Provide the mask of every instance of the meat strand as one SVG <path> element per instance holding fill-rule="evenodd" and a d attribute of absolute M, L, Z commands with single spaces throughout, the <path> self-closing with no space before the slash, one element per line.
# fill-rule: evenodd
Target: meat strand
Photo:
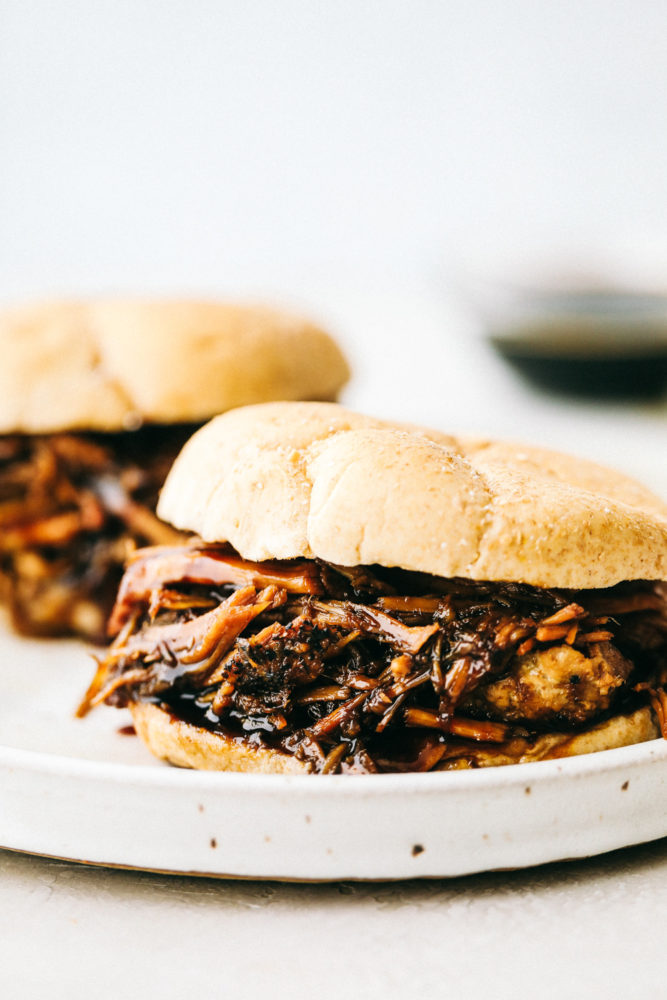
<path fill-rule="evenodd" d="M 594 592 L 561 592 L 510 584 L 433 581 L 434 592 L 414 593 L 425 577 L 387 571 L 373 590 L 374 568 L 348 576 L 323 563 L 247 563 L 226 547 L 194 543 L 184 549 L 154 548 L 134 559 L 119 597 L 114 621 L 125 622 L 81 709 L 104 700 L 120 705 L 145 698 L 167 704 L 175 714 L 210 728 L 268 743 L 278 751 L 297 754 L 313 768 L 324 773 L 443 768 L 466 752 L 474 762 L 484 745 L 505 759 L 544 730 L 576 729 L 647 697 L 667 719 L 667 695 L 661 694 L 663 673 L 667 673 L 667 601 L 661 586 L 642 582 Z M 355 586 L 355 600 L 339 597 L 348 583 Z M 617 616 L 606 614 L 605 595 Z"/>
<path fill-rule="evenodd" d="M 96 641 L 104 640 L 106 622 L 127 556 L 136 545 L 178 542 L 183 536 L 157 518 L 154 511 L 159 489 L 170 465 L 192 427 L 163 428 L 147 427 L 135 432 L 108 434 L 13 435 L 0 438 L 0 575 L 16 628 L 29 634 L 57 635 L 74 632 Z"/>

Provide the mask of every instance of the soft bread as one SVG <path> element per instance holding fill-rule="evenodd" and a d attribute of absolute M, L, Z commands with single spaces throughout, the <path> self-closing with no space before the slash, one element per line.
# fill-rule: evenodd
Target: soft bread
<path fill-rule="evenodd" d="M 169 423 L 202 421 L 231 407 L 274 399 L 334 399 L 350 374 L 344 358 L 331 337 L 305 319 L 267 308 L 207 302 L 177 302 L 108 301 L 104 302 L 64 302 L 13 308 L 0 312 L 0 433 L 14 432 L 37 433 L 69 429 L 118 430 L 146 422 Z"/>
<path fill-rule="evenodd" d="M 242 408 L 215 418 L 188 441 L 168 477 L 157 509 L 160 517 L 209 541 L 228 541 L 248 560 L 318 558 L 342 565 L 382 564 L 448 577 L 518 581 L 542 587 L 584 588 L 607 587 L 629 579 L 664 579 L 667 575 L 667 504 L 631 479 L 590 462 L 531 447 L 453 437 L 434 431 L 372 419 L 331 404 L 277 403 Z"/>
<path fill-rule="evenodd" d="M 650 706 L 644 706 L 630 713 L 617 715 L 577 732 L 558 732 L 546 733 L 527 740 L 517 740 L 514 754 L 503 748 L 485 744 L 466 748 L 465 756 L 450 758 L 446 764 L 448 768 L 495 766 L 524 763 L 582 755 L 633 745 L 658 738 L 662 734 L 654 713 Z"/>
<path fill-rule="evenodd" d="M 129 706 L 137 733 L 154 755 L 177 766 L 194 769 L 262 773 L 307 773 L 308 766 L 293 756 L 266 747 L 254 746 L 244 740 L 231 738 L 183 721 L 152 703 L 134 703 Z"/>
<path fill-rule="evenodd" d="M 183 721 L 156 705 L 148 703 L 132 703 L 130 708 L 137 733 L 155 756 L 178 766 L 192 769 L 254 773 L 307 773 L 309 769 L 307 764 L 288 754 L 266 747 L 256 747 L 241 739 L 226 736 Z M 661 734 L 650 707 L 643 707 L 630 714 L 617 716 L 577 733 L 551 733 L 526 741 L 519 740 L 513 752 L 485 744 L 463 750 L 460 757 L 450 755 L 437 769 L 457 769 L 469 767 L 497 766 L 581 755 L 635 744 L 656 738 Z"/>

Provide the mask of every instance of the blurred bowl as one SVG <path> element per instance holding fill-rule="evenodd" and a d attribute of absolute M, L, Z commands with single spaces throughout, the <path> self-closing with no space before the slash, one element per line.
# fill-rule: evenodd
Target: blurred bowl
<path fill-rule="evenodd" d="M 534 289 L 515 290 L 486 315 L 485 333 L 495 350 L 525 377 L 543 388 L 593 396 L 634 399 L 660 397 L 667 385 L 667 295 L 597 288 L 562 288 L 558 290 Z"/>
<path fill-rule="evenodd" d="M 636 399 L 659 398 L 667 387 L 667 261 L 664 270 L 656 265 L 659 258 L 654 254 L 652 267 L 643 254 L 601 254 L 590 251 L 553 254 L 550 259 L 525 252 L 519 257 L 510 257 L 493 267 L 467 267 L 462 280 L 456 282 L 477 315 L 481 333 L 498 353 L 532 383 L 549 390 L 598 397 Z"/>

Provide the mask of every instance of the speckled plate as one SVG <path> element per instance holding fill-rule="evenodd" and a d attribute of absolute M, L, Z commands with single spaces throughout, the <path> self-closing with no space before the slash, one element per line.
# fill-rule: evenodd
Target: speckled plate
<path fill-rule="evenodd" d="M 84 720 L 75 720 L 72 713 L 94 667 L 90 656 L 79 643 L 30 641 L 0 634 L 0 847 L 92 863 L 173 872 L 283 879 L 395 879 L 457 875 L 588 856 L 667 835 L 667 743 L 662 740 L 577 758 L 470 772 L 347 777 L 263 776 L 193 772 L 172 768 L 153 759 L 136 737 L 123 733 L 130 717 L 113 709 L 100 709 Z"/>

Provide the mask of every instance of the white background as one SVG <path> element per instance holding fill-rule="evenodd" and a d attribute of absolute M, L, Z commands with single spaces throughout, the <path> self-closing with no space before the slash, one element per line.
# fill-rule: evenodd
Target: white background
<path fill-rule="evenodd" d="M 457 258 L 463 248 L 505 254 L 508 247 L 664 238 L 667 224 L 667 4 L 651 0 L 340 0 L 4 0 L 0 5 L 0 294 L 149 290 L 302 292 L 315 276 L 357 274 L 366 279 L 435 278 L 444 259 Z"/>
<path fill-rule="evenodd" d="M 667 285 L 667 4 L 648 0 L 507 0 L 217 0 L 0 0 L 0 300 L 57 294 L 197 294 L 253 297 L 305 307 L 337 332 L 357 372 L 344 401 L 381 414 L 543 441 L 623 466 L 667 494 L 664 405 L 627 408 L 564 405 L 529 390 L 477 343 L 475 314 L 455 289 L 469 268 L 499 269 L 514 257 L 599 260 L 611 255 L 636 276 Z"/>
<path fill-rule="evenodd" d="M 657 274 L 667 255 L 667 3 L 644 0 L 505 0 L 166 0 L 0 0 L 0 298 L 100 293 L 240 295 L 303 304 L 336 330 L 356 366 L 347 402 L 376 412 L 553 443 L 618 464 L 667 494 L 664 404 L 633 406 L 568 403 L 525 387 L 475 336 L 475 321 L 448 282 L 462 261 L 489 259 L 499 266 L 514 254 L 617 252 L 632 264 L 634 246 Z M 158 984 L 163 997 L 233 995 L 389 997 L 418 995 L 574 997 L 664 995 L 665 842 L 609 858 L 526 873 L 497 873 L 449 883 L 318 887 L 228 883 L 97 870 L 0 853 L 0 957 L 11 996 L 148 996 Z"/>

